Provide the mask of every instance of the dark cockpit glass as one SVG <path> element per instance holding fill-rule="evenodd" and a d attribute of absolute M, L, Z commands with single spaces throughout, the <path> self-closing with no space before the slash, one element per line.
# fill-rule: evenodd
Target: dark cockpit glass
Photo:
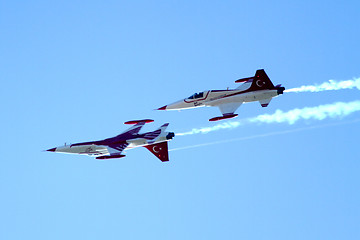
<path fill-rule="evenodd" d="M 198 93 L 196 93 L 190 96 L 188 99 L 194 99 L 203 98 L 204 93 L 202 92 Z"/>

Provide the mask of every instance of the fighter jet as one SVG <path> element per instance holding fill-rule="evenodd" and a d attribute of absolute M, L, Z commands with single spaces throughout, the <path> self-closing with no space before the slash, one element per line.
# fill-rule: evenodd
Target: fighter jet
<path fill-rule="evenodd" d="M 284 93 L 285 88 L 281 84 L 274 86 L 273 84 L 263 69 L 256 70 L 255 76 L 236 80 L 235 83 L 244 83 L 237 88 L 229 90 L 212 90 L 196 93 L 187 98 L 159 108 L 156 110 L 177 110 L 200 107 L 207 106 L 218 106 L 223 116 L 211 118 L 209 121 L 216 121 L 235 117 L 239 114 L 233 114 L 242 103 L 258 101 L 262 107 L 267 107 L 272 98 Z"/>
<path fill-rule="evenodd" d="M 102 140 L 78 143 L 63 146 L 49 149 L 45 151 L 73 154 L 83 154 L 95 157 L 100 160 L 119 158 L 126 157 L 121 153 L 125 150 L 138 147 L 145 147 L 158 158 L 163 162 L 169 161 L 168 152 L 168 146 L 167 141 L 171 140 L 176 135 L 172 132 L 167 132 L 165 131 L 169 124 L 165 123 L 155 131 L 139 134 L 139 132 L 146 123 L 154 122 L 150 119 L 145 119 L 143 120 L 136 120 L 125 122 L 125 124 L 130 124 L 134 125 L 124 132 L 114 137 Z"/>

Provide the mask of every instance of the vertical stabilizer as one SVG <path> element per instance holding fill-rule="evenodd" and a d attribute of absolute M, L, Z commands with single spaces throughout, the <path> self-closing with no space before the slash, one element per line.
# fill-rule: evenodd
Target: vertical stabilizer
<path fill-rule="evenodd" d="M 258 70 L 257 70 L 255 75 L 252 81 L 252 86 L 251 84 L 250 90 L 258 90 L 273 89 L 274 87 L 273 83 L 271 81 L 268 76 L 265 72 L 264 69 L 260 69 Z"/>
<path fill-rule="evenodd" d="M 164 142 L 158 143 L 145 146 L 148 150 L 152 153 L 163 162 L 169 161 L 168 152 L 168 145 L 166 141 Z"/>

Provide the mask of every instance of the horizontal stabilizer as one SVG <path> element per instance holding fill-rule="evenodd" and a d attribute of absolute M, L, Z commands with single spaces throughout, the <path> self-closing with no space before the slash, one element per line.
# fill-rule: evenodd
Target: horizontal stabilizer
<path fill-rule="evenodd" d="M 256 90 L 273 89 L 274 87 L 274 85 L 273 84 L 264 70 L 265 69 L 260 69 L 256 71 L 255 76 L 246 78 L 243 78 L 235 81 L 235 83 L 247 82 L 251 82 L 252 83 L 249 90 Z"/>
<path fill-rule="evenodd" d="M 247 77 L 249 78 L 244 78 L 236 80 L 235 83 L 239 83 L 244 82 L 251 81 L 255 78 L 253 77 Z"/>
<path fill-rule="evenodd" d="M 164 132 L 165 132 L 166 128 L 168 127 L 169 123 L 166 123 L 161 126 L 161 127 L 156 130 L 152 132 L 145 133 L 144 138 L 148 140 L 152 140 L 156 138 Z"/>

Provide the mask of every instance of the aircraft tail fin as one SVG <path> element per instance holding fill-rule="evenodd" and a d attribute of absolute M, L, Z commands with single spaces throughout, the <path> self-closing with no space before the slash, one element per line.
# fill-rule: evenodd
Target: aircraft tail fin
<path fill-rule="evenodd" d="M 158 143 L 145 146 L 143 147 L 145 147 L 158 158 L 163 162 L 165 162 L 169 161 L 168 152 L 168 145 L 166 141 L 164 142 Z"/>
<path fill-rule="evenodd" d="M 264 70 L 265 69 L 259 69 L 258 71 L 257 69 L 255 76 L 253 77 L 252 84 L 250 88 L 252 90 L 258 90 L 271 89 L 275 88 L 273 84 Z"/>

